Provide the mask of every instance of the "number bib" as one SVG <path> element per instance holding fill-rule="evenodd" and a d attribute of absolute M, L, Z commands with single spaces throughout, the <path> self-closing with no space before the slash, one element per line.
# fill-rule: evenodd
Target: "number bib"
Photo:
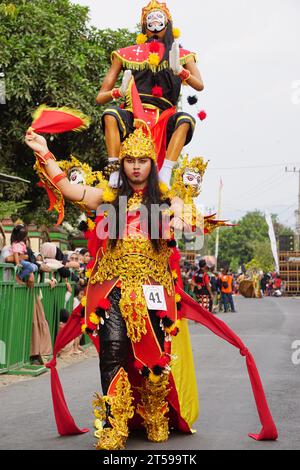
<path fill-rule="evenodd" d="M 164 287 L 160 285 L 143 285 L 143 289 L 145 298 L 147 303 L 147 308 L 150 310 L 158 310 L 167 311 L 166 300 L 165 298 Z"/>

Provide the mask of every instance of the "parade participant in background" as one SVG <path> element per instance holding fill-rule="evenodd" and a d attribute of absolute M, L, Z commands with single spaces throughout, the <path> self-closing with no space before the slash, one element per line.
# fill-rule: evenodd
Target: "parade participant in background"
<path fill-rule="evenodd" d="M 220 283 L 219 276 L 218 272 L 212 272 L 210 277 L 211 289 L 213 294 L 212 311 L 213 313 L 217 313 L 217 309 L 219 301 L 220 291 Z"/>
<path fill-rule="evenodd" d="M 199 261 L 199 269 L 192 279 L 192 288 L 198 302 L 202 306 L 212 312 L 213 299 L 213 295 L 210 282 L 210 278 L 207 272 L 208 268 L 205 259 Z"/>
<path fill-rule="evenodd" d="M 107 108 L 104 114 L 102 120 L 109 160 L 109 164 L 106 170 L 110 176 L 110 183 L 112 187 L 117 187 L 118 181 L 119 157 L 121 144 L 134 130 L 133 97 L 130 91 L 130 83 L 133 76 L 136 87 L 145 115 L 145 120 L 153 132 L 158 158 L 158 164 L 160 180 L 169 185 L 172 171 L 184 146 L 191 141 L 195 125 L 195 119 L 190 115 L 184 112 L 177 112 L 176 108 L 179 98 L 182 84 L 186 84 L 199 91 L 203 90 L 204 86 L 200 73 L 196 65 L 196 57 L 194 53 L 179 47 L 175 40 L 180 34 L 178 29 L 174 29 L 171 14 L 165 3 L 153 0 L 142 10 L 141 25 L 143 34 L 138 36 L 136 45 L 117 50 L 112 53 L 112 65 L 105 78 L 97 98 L 97 103 L 102 105 L 113 100 L 124 99 L 124 107 L 116 106 Z M 114 88 L 122 69 L 125 70 L 121 87 Z"/>
<path fill-rule="evenodd" d="M 255 298 L 262 298 L 261 285 L 261 275 L 257 270 L 253 270 L 255 271 L 252 274 L 252 279 L 254 288 Z"/>
<path fill-rule="evenodd" d="M 281 292 L 282 286 L 282 280 L 279 274 L 276 274 L 276 277 L 273 284 L 274 294 L 276 296 L 281 296 L 282 294 L 282 290 Z"/>
<path fill-rule="evenodd" d="M 267 292 L 267 286 L 270 279 L 270 276 L 266 273 L 264 273 L 260 283 L 261 285 L 261 287 L 262 295 L 265 296 Z"/>

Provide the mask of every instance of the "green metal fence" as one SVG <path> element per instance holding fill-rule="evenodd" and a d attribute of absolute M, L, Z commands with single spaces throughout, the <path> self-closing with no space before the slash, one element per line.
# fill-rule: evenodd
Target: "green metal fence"
<path fill-rule="evenodd" d="M 48 323 L 53 346 L 59 327 L 59 317 L 60 309 L 65 307 L 65 300 L 66 288 L 64 283 L 58 283 L 53 290 L 45 280 L 44 274 L 38 283 L 36 278 L 35 286 L 32 290 L 15 282 L 15 274 L 16 268 L 10 264 L 0 264 L 0 373 L 11 373 L 25 368 L 30 371 L 30 350 L 34 304 L 35 299 L 38 295 L 42 297 L 42 302 L 44 307 L 46 319 Z M 71 313 L 73 302 L 73 294 L 65 308 Z"/>

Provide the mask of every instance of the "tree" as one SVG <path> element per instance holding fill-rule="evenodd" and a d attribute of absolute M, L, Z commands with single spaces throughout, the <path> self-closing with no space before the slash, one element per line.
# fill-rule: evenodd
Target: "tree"
<path fill-rule="evenodd" d="M 25 221 L 34 221 L 39 224 L 47 222 L 52 224 L 56 219 L 56 214 L 46 213 L 47 203 L 44 191 L 36 187 L 37 179 L 33 171 L 34 158 L 31 151 L 23 144 L 23 136 L 31 121 L 32 112 L 41 104 L 45 103 L 50 106 L 69 106 L 80 110 L 92 118 L 92 124 L 85 133 L 70 133 L 51 137 L 49 147 L 58 158 L 67 158 L 73 153 L 96 169 L 101 169 L 104 164 L 105 149 L 100 123 L 100 119 L 103 109 L 97 106 L 95 100 L 101 82 L 110 64 L 110 55 L 113 49 L 126 46 L 135 42 L 135 34 L 125 29 L 102 31 L 88 25 L 88 8 L 73 4 L 68 0 L 21 0 L 7 1 L 3 0 L 0 6 L 0 69 L 5 72 L 6 92 L 6 105 L 0 105 L 0 171 L 32 180 L 32 186 L 20 185 L 17 193 L 9 189 L 5 189 L 4 198 L 16 201 L 27 199 L 31 202 L 26 210 L 20 212 Z M 67 217 L 71 222 L 79 216 L 77 210 L 72 208 Z"/>
<path fill-rule="evenodd" d="M 232 266 L 230 267 L 242 266 L 254 259 L 259 264 L 265 268 L 263 270 L 268 271 L 274 268 L 274 262 L 269 239 L 268 228 L 264 215 L 258 211 L 253 211 L 246 214 L 241 220 L 234 222 L 237 226 L 230 228 L 220 228 L 219 266 Z M 275 230 L 277 238 L 284 233 L 294 233 L 291 229 L 280 224 L 276 215 L 273 215 Z M 208 245 L 210 253 L 214 253 L 216 233 L 214 233 L 208 237 Z"/>
<path fill-rule="evenodd" d="M 274 214 L 273 213 L 272 218 L 275 233 L 277 240 L 280 236 L 289 235 L 295 235 L 293 229 L 284 225 L 279 222 L 278 217 L 278 216 Z"/>
<path fill-rule="evenodd" d="M 245 265 L 245 268 L 253 270 L 253 269 L 265 272 L 273 271 L 275 269 L 275 265 L 273 255 L 271 250 L 270 241 L 266 240 L 261 242 L 253 242 L 254 250 L 254 257 L 250 261 L 250 262 Z"/>
<path fill-rule="evenodd" d="M 3 219 L 12 217 L 15 214 L 21 209 L 22 209 L 27 206 L 27 205 L 29 201 L 20 202 L 16 203 L 12 201 L 11 201 L 4 202 L 0 202 L 0 223 Z"/>

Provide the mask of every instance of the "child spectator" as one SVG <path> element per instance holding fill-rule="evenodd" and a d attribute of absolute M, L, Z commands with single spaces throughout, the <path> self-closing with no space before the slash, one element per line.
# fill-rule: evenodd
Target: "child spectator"
<path fill-rule="evenodd" d="M 27 287 L 34 287 L 34 274 L 38 269 L 37 265 L 29 261 L 22 259 L 27 253 L 27 249 L 26 242 L 28 235 L 28 231 L 24 225 L 21 224 L 14 227 L 11 236 L 11 245 L 9 254 L 13 257 L 14 262 L 17 267 L 21 268 L 21 270 L 16 277 L 18 282 L 22 282 L 26 280 Z"/>

